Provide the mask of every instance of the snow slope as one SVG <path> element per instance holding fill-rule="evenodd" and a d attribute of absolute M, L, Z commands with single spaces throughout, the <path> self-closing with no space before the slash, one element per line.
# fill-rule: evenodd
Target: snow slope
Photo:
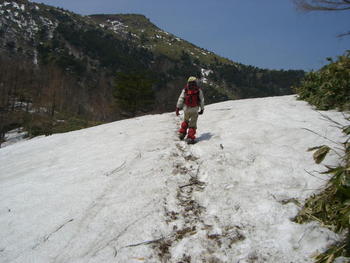
<path fill-rule="evenodd" d="M 308 147 L 329 143 L 321 137 L 303 128 L 309 128 L 332 139 L 340 140 L 341 133 L 304 102 L 296 101 L 294 95 L 259 99 L 232 101 L 207 106 L 204 114 L 199 118 L 198 131 L 199 143 L 189 146 L 175 137 L 180 120 L 173 114 L 155 115 L 120 121 L 83 130 L 24 141 L 0 150 L 0 262 L 233 262 L 312 262 L 311 256 L 322 250 L 337 239 L 336 235 L 315 223 L 300 225 L 290 221 L 298 212 L 298 206 L 290 198 L 295 198 L 302 201 L 322 186 L 325 182 L 306 173 L 321 168 L 312 161 L 312 154 L 305 151 Z M 326 112 L 327 116 L 341 121 L 341 114 L 334 112 Z M 331 156 L 325 161 L 329 164 L 334 164 L 335 158 Z"/>

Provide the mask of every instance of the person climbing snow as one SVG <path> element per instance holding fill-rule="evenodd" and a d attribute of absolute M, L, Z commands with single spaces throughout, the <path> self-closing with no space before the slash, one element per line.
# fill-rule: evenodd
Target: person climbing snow
<path fill-rule="evenodd" d="M 184 112 L 184 117 L 183 121 L 179 130 L 179 137 L 182 141 L 187 135 L 186 141 L 190 144 L 195 143 L 195 136 L 197 127 L 197 123 L 198 115 L 203 114 L 204 110 L 204 97 L 202 89 L 198 85 L 196 77 L 191 76 L 188 80 L 186 85 L 182 91 L 178 99 L 176 109 L 176 115 L 179 116 L 179 112 L 182 108 Z M 188 134 L 186 133 L 188 128 Z"/>

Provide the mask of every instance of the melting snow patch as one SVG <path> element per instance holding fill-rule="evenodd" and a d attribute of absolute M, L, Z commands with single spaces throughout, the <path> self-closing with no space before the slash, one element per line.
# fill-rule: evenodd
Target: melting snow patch
<path fill-rule="evenodd" d="M 106 21 L 108 22 L 112 25 L 112 29 L 115 31 L 123 30 L 123 29 L 128 27 L 129 26 L 125 25 L 121 22 L 117 20 L 112 21 L 108 20 Z"/>
<path fill-rule="evenodd" d="M 38 52 L 35 48 L 34 52 L 33 63 L 34 65 L 38 65 Z"/>
<path fill-rule="evenodd" d="M 1 147 L 5 147 L 19 142 L 22 141 L 27 140 L 26 138 L 28 134 L 28 132 L 24 131 L 23 128 L 19 128 L 12 130 L 6 133 L 4 138 L 5 140 L 5 141 L 2 145 L 1 143 Z"/>
<path fill-rule="evenodd" d="M 212 70 L 204 69 L 202 67 L 201 72 L 202 76 L 206 77 L 210 74 L 214 72 Z"/>
<path fill-rule="evenodd" d="M 13 7 L 17 9 L 20 9 L 19 5 L 15 2 L 13 2 Z"/>

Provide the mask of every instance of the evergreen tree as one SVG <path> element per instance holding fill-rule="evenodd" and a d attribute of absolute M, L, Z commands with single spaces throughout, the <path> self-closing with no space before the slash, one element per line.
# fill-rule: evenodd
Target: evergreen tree
<path fill-rule="evenodd" d="M 145 112 L 150 109 L 153 104 L 155 99 L 154 94 L 152 87 L 154 83 L 153 79 L 148 78 L 145 73 L 131 73 L 129 74 L 121 72 L 117 74 L 115 81 L 116 82 L 115 89 L 113 94 L 116 99 L 117 104 L 126 112 L 131 113 L 134 117 L 138 111 Z"/>

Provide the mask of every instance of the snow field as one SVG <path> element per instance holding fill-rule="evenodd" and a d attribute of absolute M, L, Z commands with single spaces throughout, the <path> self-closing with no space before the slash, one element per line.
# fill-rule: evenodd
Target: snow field
<path fill-rule="evenodd" d="M 205 161 L 202 168 L 204 172 L 200 178 L 207 184 L 204 192 L 197 197 L 207 209 L 205 221 L 217 226 L 218 234 L 226 227 L 236 226 L 245 238 L 225 254 L 217 255 L 223 262 L 249 262 L 253 260 L 260 262 L 312 262 L 311 255 L 323 249 L 332 241 L 336 240 L 337 236 L 325 229 L 321 228 L 315 223 L 301 225 L 291 222 L 299 208 L 292 202 L 295 197 L 301 202 L 323 185 L 324 181 L 314 178 L 304 171 L 321 170 L 320 166 L 314 164 L 311 153 L 306 151 L 308 147 L 325 144 L 330 142 L 304 129 L 310 129 L 337 141 L 341 136 L 341 132 L 331 127 L 331 123 L 321 120 L 321 115 L 313 110 L 304 102 L 296 101 L 294 96 L 280 97 L 246 100 L 222 103 L 206 112 L 207 122 L 203 117 L 199 123 L 199 127 L 208 127 L 200 130 L 204 133 L 210 133 L 213 138 L 193 148 Z M 333 112 L 325 113 L 336 120 L 342 121 L 341 115 Z M 329 161 L 334 162 L 330 156 Z"/>
<path fill-rule="evenodd" d="M 0 184 L 0 200 L 2 211 L 0 218 L 0 224 L 7 227 L 1 229 L 0 247 L 5 250 L 1 254 L 5 261 L 18 262 L 58 262 L 62 261 L 81 262 L 101 262 L 105 253 L 110 261 L 114 261 L 113 239 L 128 229 L 130 223 L 134 226 L 131 232 L 126 233 L 131 242 L 140 238 L 146 238 L 154 228 L 137 223 L 140 219 L 155 223 L 160 220 L 160 207 L 157 209 L 165 178 L 158 172 L 161 168 L 157 166 L 158 160 L 171 142 L 167 140 L 172 134 L 173 124 L 168 122 L 168 115 L 161 115 L 129 120 L 65 134 L 60 134 L 16 144 L 0 150 L 1 169 Z M 47 239 L 48 235 L 71 219 L 75 219 Z M 154 123 L 160 125 L 155 129 Z"/>
<path fill-rule="evenodd" d="M 290 221 L 298 212 L 298 207 L 293 201 L 293 197 L 300 202 L 323 186 L 324 181 L 311 176 L 306 171 L 320 170 L 320 166 L 314 164 L 311 152 L 306 152 L 306 148 L 330 142 L 304 129 L 311 129 L 336 141 L 341 140 L 341 134 L 304 102 L 296 101 L 294 96 L 286 96 L 226 102 L 207 106 L 198 123 L 198 143 L 190 146 L 176 139 L 176 131 L 181 120 L 172 113 L 135 118 L 68 133 L 33 139 L 0 149 L 0 262 L 242 262 L 313 262 L 311 255 L 323 250 L 339 237 L 316 223 L 300 225 Z M 341 121 L 341 114 L 334 112 L 325 112 L 327 116 Z M 335 156 L 329 156 L 325 163 L 334 164 Z"/>

